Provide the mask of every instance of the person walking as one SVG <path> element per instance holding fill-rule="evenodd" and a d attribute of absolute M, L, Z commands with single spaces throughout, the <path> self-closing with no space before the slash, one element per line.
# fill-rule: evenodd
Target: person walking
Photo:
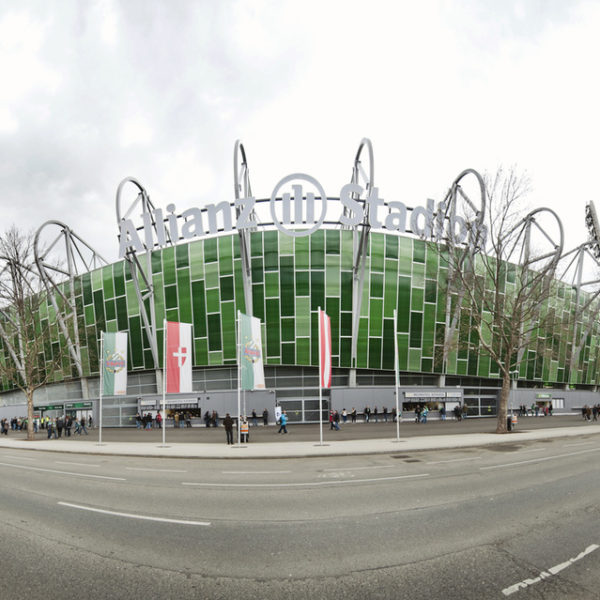
<path fill-rule="evenodd" d="M 269 414 L 267 409 L 265 408 L 263 411 L 262 415 L 263 419 L 263 425 L 266 426 L 268 425 L 268 420 Z"/>
<path fill-rule="evenodd" d="M 78 432 L 80 436 L 82 433 L 82 432 L 88 435 L 88 432 L 86 428 L 86 420 L 84 416 L 82 416 L 80 422 L 80 427 Z"/>
<path fill-rule="evenodd" d="M 158 429 L 161 429 L 162 427 L 162 417 L 161 412 L 158 412 L 156 416 L 156 424 Z"/>
<path fill-rule="evenodd" d="M 369 406 L 367 405 L 364 410 L 364 419 L 365 423 L 369 423 L 370 419 L 371 410 Z"/>
<path fill-rule="evenodd" d="M 243 443 L 248 443 L 249 441 L 249 424 L 246 417 L 243 417 L 243 419 L 240 427 L 241 441 Z"/>
<path fill-rule="evenodd" d="M 232 445 L 234 444 L 233 435 L 233 420 L 229 413 L 226 413 L 226 418 L 222 421 L 226 432 L 227 444 Z"/>
<path fill-rule="evenodd" d="M 283 411 L 280 418 L 280 427 L 278 433 L 282 433 L 286 434 L 288 433 L 286 425 L 287 425 L 288 418 L 286 412 L 287 411 Z"/>

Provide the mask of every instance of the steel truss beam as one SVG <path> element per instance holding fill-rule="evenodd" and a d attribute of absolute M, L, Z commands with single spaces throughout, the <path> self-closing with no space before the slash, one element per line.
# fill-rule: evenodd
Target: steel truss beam
<path fill-rule="evenodd" d="M 363 204 L 364 216 L 363 221 L 359 226 L 353 227 L 353 292 L 351 358 L 350 386 L 356 386 L 357 346 L 365 276 L 365 268 L 367 257 L 371 225 L 370 224 L 368 197 L 374 188 L 374 155 L 371 141 L 367 138 L 362 138 L 354 160 L 351 179 L 352 184 L 362 185 L 365 189 L 365 198 L 361 199 L 358 193 L 352 193 L 353 200 Z M 367 167 L 365 170 L 361 157 L 365 148 L 367 152 Z M 345 216 L 349 216 L 349 209 L 345 208 L 344 212 Z"/>
<path fill-rule="evenodd" d="M 140 259 L 133 244 L 126 249 L 125 258 L 134 286 L 142 320 L 142 325 L 148 339 L 155 369 L 157 391 L 162 390 L 162 375 L 160 367 L 157 339 L 157 329 L 155 309 L 152 263 L 152 248 L 148 248 L 144 241 L 144 256 Z M 134 177 L 127 177 L 120 182 L 116 195 L 116 209 L 117 225 L 120 226 L 121 221 L 130 217 L 141 215 L 144 223 L 148 223 L 155 234 L 161 227 L 166 240 L 173 243 L 177 240 L 171 240 L 170 234 L 164 223 L 158 223 L 155 218 L 155 208 L 145 188 Z M 128 206 L 128 210 L 124 211 L 121 197 L 124 186 L 129 183 L 133 184 L 138 190 L 137 196 Z M 143 286 L 139 283 L 143 282 Z"/>
<path fill-rule="evenodd" d="M 76 307 L 74 282 L 76 277 L 109 263 L 85 241 L 71 230 L 67 225 L 59 221 L 51 220 L 41 225 L 35 234 L 34 243 L 34 258 L 41 279 L 54 309 L 60 330 L 66 341 L 69 353 L 76 367 L 82 386 L 82 398 L 89 398 L 88 382 L 83 372 Z M 41 246 L 42 233 L 51 230 L 51 240 L 49 244 Z M 51 257 L 56 256 L 55 252 L 59 252 L 59 261 L 52 262 Z M 59 298 L 63 307 L 62 311 L 59 305 Z"/>
<path fill-rule="evenodd" d="M 252 196 L 247 159 L 244 147 L 240 140 L 236 140 L 234 148 L 234 161 L 233 165 L 234 175 L 234 183 L 235 205 L 236 218 L 239 218 L 241 210 L 239 203 L 241 198 L 248 198 Z M 249 228 L 245 228 L 238 231 L 242 263 L 243 285 L 245 305 L 246 314 L 253 315 L 252 292 L 252 280 L 250 254 L 250 233 Z M 256 220 L 256 216 L 253 210 L 251 214 L 252 221 Z"/>

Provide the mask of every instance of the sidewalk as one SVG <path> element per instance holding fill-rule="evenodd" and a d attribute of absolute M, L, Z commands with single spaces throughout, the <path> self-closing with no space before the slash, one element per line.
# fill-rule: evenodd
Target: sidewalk
<path fill-rule="evenodd" d="M 517 430 L 504 436 L 493 433 L 495 420 L 472 419 L 463 425 L 451 422 L 422 425 L 401 423 L 400 441 L 396 439 L 396 425 L 391 423 L 346 425 L 345 439 L 324 428 L 324 445 L 319 445 L 319 425 L 290 425 L 290 435 L 277 435 L 277 427 L 252 428 L 249 444 L 226 446 L 223 427 L 208 431 L 202 428 L 183 430 L 166 429 L 166 445 L 162 447 L 162 433 L 156 430 L 147 432 L 131 429 L 111 429 L 103 431 L 103 445 L 98 445 L 98 431 L 94 430 L 89 436 L 46 440 L 44 431 L 35 441 L 28 442 L 22 432 L 0 437 L 0 457 L 3 449 L 21 449 L 84 454 L 184 458 L 289 458 L 378 454 L 392 454 L 400 452 L 475 447 L 503 444 L 516 444 L 530 441 L 600 434 L 600 424 L 582 422 L 580 418 L 562 417 L 551 420 L 535 419 L 522 419 Z"/>

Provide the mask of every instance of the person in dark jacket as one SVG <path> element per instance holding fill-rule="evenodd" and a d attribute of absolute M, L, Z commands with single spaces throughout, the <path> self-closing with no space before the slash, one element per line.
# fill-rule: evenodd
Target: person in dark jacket
<path fill-rule="evenodd" d="M 234 445 L 233 434 L 233 424 L 234 422 L 229 413 L 226 413 L 226 416 L 223 421 L 223 424 L 226 432 L 227 442 L 228 445 Z"/>

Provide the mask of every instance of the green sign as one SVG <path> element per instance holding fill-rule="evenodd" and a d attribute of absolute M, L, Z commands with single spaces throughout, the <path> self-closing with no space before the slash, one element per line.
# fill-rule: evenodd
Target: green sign
<path fill-rule="evenodd" d="M 552 398 L 552 394 L 546 393 L 541 393 L 536 395 L 536 398 L 541 399 L 550 399 Z"/>
<path fill-rule="evenodd" d="M 63 410 L 64 408 L 64 404 L 58 404 L 56 405 L 44 405 L 34 406 L 34 410 L 46 411 L 51 410 Z"/>
<path fill-rule="evenodd" d="M 71 404 L 70 404 L 66 407 L 69 409 L 91 409 L 94 403 L 90 402 L 76 402 Z"/>

